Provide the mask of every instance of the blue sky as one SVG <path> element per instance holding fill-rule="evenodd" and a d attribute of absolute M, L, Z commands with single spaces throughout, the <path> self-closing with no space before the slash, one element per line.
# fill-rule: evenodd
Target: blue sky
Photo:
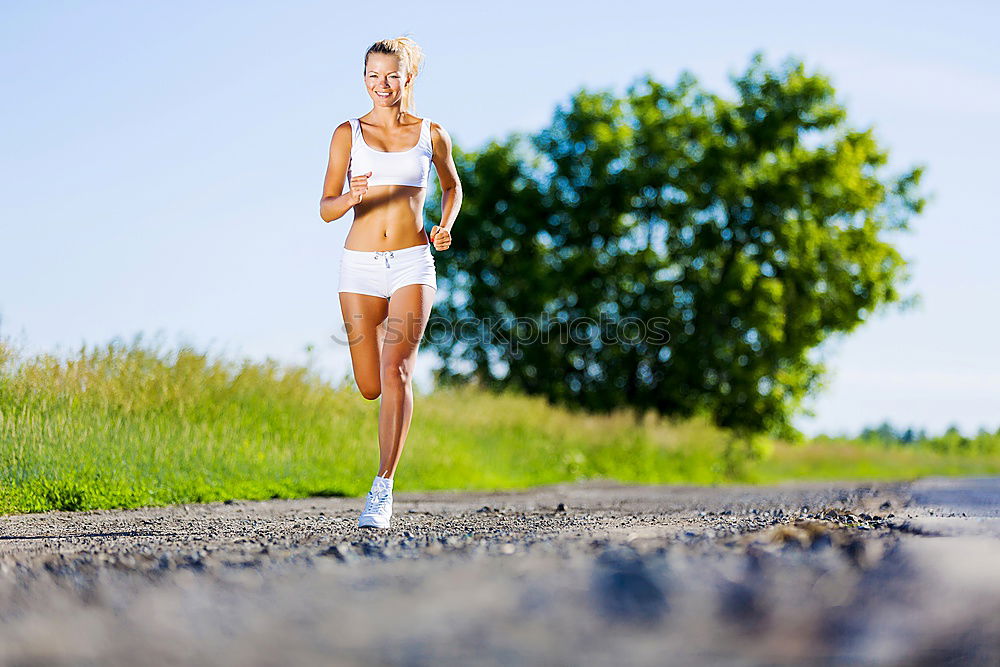
<path fill-rule="evenodd" d="M 371 109 L 361 78 L 362 54 L 375 40 L 407 33 L 421 44 L 428 57 L 416 84 L 416 112 L 440 122 L 467 151 L 514 131 L 536 131 L 580 87 L 621 92 L 645 71 L 671 85 L 685 68 L 714 92 L 733 97 L 727 75 L 743 71 L 753 51 L 762 49 L 772 67 L 789 55 L 830 76 L 856 127 L 875 126 L 880 142 L 891 150 L 890 173 L 926 163 L 925 189 L 931 202 L 898 245 L 915 273 L 908 291 L 922 294 L 918 310 L 886 313 L 826 350 L 829 386 L 812 406 L 817 416 L 795 421 L 806 432 L 850 433 L 884 419 L 937 432 L 954 422 L 965 433 L 1000 427 L 1000 356 L 996 349 L 1000 284 L 997 256 L 996 160 L 1000 154 L 1000 53 L 993 32 L 1000 21 L 998 5 L 988 2 L 843 2 L 836 5 L 794 2 L 630 2 L 619 10 L 606 3 L 417 3 L 412 5 L 312 2 L 24 2 L 0 1 L 0 65 L 5 90 L 0 106 L 0 332 L 32 351 L 62 352 L 142 332 L 171 346 L 181 340 L 220 354 L 305 362 L 307 344 L 314 344 L 314 363 L 333 379 L 349 370 L 348 350 L 329 339 L 342 325 L 336 290 L 339 257 L 351 216 L 325 225 L 317 214 L 330 134 L 337 124 Z M 423 354 L 417 380 L 425 389 L 435 358 Z"/>

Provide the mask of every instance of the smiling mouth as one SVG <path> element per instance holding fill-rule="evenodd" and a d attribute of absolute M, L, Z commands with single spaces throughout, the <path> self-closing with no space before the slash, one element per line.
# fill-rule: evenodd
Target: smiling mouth
<path fill-rule="evenodd" d="M 378 96 L 382 97 L 386 97 L 390 96 L 390 93 L 383 93 L 379 91 L 375 91 Z"/>

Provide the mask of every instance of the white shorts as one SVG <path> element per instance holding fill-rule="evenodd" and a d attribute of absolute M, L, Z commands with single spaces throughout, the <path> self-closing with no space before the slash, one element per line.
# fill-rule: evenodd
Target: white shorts
<path fill-rule="evenodd" d="M 389 298 L 400 287 L 411 284 L 425 284 L 437 289 L 435 262 L 428 243 L 406 248 L 387 251 L 361 251 L 344 248 L 340 266 L 340 280 L 338 292 L 358 293 Z"/>

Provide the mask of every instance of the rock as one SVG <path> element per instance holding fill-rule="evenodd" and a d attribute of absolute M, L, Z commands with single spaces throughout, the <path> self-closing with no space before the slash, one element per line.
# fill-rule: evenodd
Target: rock
<path fill-rule="evenodd" d="M 766 624 L 768 619 L 768 612 L 763 599 L 762 591 L 745 582 L 737 582 L 725 581 L 720 587 L 718 603 L 718 613 L 723 619 L 739 625 L 742 632 L 752 632 L 761 630 Z"/>
<path fill-rule="evenodd" d="M 661 621 L 669 610 L 664 586 L 653 576 L 642 559 L 632 550 L 619 548 L 604 552 L 598 559 L 592 587 L 592 592 L 599 612 L 611 622 L 644 625 L 654 625 Z"/>
<path fill-rule="evenodd" d="M 333 545 L 315 554 L 320 557 L 331 557 L 341 562 L 346 562 L 348 558 L 343 547 L 340 545 Z"/>

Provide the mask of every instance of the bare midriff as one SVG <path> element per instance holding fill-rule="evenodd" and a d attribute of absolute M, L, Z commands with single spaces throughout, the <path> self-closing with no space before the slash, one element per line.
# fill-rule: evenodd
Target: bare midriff
<path fill-rule="evenodd" d="M 423 227 L 423 211 L 426 189 L 421 187 L 391 184 L 387 185 L 369 186 L 362 202 L 354 206 L 354 220 L 343 246 L 348 249 L 364 251 L 382 251 L 395 250 L 429 243 L 429 238 Z"/>

